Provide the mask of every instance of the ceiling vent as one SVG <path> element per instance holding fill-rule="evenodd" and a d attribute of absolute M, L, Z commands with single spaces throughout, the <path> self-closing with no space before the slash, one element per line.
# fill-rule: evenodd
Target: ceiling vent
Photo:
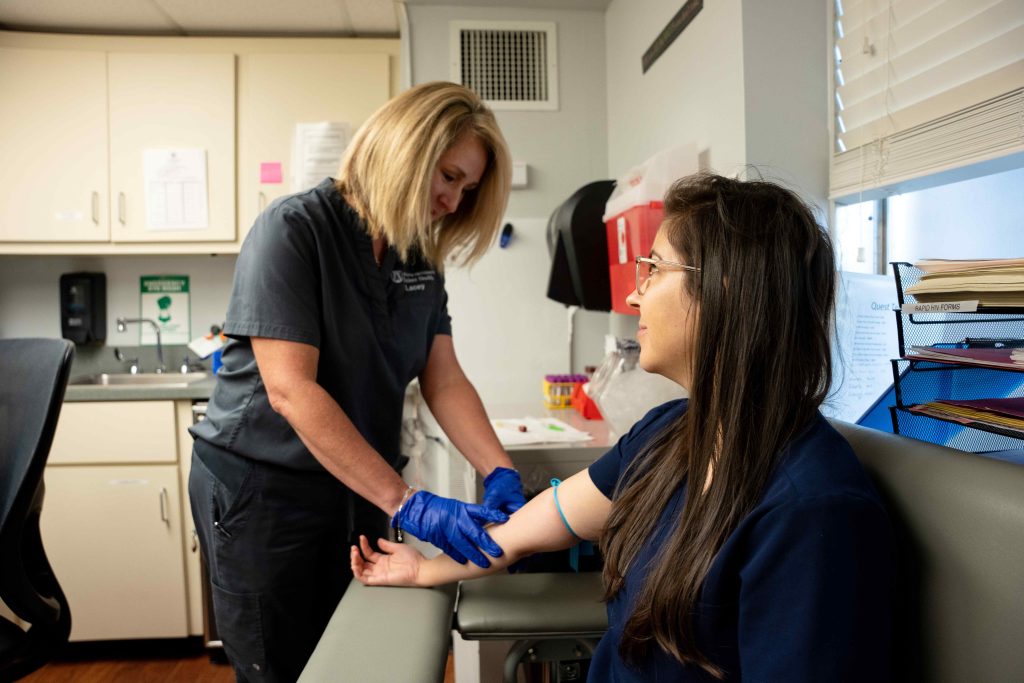
<path fill-rule="evenodd" d="M 507 110 L 558 110 L 556 26 L 554 22 L 482 22 L 460 21 L 451 23 L 451 79 L 468 87 L 480 95 L 492 109 Z"/>

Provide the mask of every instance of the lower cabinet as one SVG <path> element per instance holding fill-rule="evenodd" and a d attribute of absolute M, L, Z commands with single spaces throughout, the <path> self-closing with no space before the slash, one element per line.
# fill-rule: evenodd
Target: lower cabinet
<path fill-rule="evenodd" d="M 44 477 L 45 495 L 40 525 L 44 546 L 55 575 L 68 598 L 72 622 L 71 641 L 186 637 L 190 633 L 183 508 L 177 448 L 177 418 L 174 401 L 126 401 L 122 402 L 71 402 L 64 405 Z"/>

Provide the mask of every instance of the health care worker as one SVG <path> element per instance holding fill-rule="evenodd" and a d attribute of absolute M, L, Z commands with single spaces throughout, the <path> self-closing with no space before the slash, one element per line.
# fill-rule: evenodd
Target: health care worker
<path fill-rule="evenodd" d="M 502 551 L 481 527 L 504 520 L 524 503 L 520 479 L 492 429 L 476 391 L 464 375 L 455 356 L 442 269 L 447 257 L 460 256 L 465 263 L 479 258 L 493 241 L 508 199 L 511 166 L 506 144 L 492 113 L 472 91 L 454 84 L 437 82 L 414 87 L 385 104 L 358 131 L 347 150 L 337 180 L 327 179 L 312 189 L 275 201 L 259 216 L 240 250 L 224 330 L 229 339 L 205 421 L 196 425 L 189 493 L 201 547 L 211 581 L 216 624 L 239 681 L 295 681 L 351 579 L 347 549 L 354 531 L 380 537 L 389 523 L 437 546 L 455 560 L 489 566 L 479 548 L 496 558 Z M 411 489 L 391 466 L 398 460 L 404 389 L 418 377 L 424 399 L 446 434 L 485 478 L 484 505 L 472 505 Z M 369 519 L 352 519 L 360 498 L 380 510 Z"/>

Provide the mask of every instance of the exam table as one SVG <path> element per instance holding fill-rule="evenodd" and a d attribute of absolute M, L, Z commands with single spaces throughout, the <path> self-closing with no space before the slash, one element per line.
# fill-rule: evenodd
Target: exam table
<path fill-rule="evenodd" d="M 894 650 L 894 680 L 940 682 L 1024 681 L 1024 503 L 1024 467 L 849 424 L 833 422 L 850 443 L 882 494 L 894 523 L 900 556 L 899 585 Z M 595 574 L 505 574 L 465 583 L 458 601 L 451 589 L 366 588 L 353 580 L 300 679 L 302 683 L 335 681 L 342 672 L 346 680 L 423 683 L 442 682 L 451 629 L 456 626 L 469 638 L 532 641 L 555 639 L 576 643 L 597 637 L 604 626 L 599 577 Z"/>

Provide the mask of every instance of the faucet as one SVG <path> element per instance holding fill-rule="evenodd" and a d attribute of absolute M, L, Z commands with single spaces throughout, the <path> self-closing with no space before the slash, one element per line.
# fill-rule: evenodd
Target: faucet
<path fill-rule="evenodd" d="M 120 362 L 129 362 L 129 374 L 137 374 L 141 371 L 141 367 L 139 363 L 139 358 L 125 359 L 124 355 L 119 348 L 115 347 L 114 350 L 114 357 Z"/>
<path fill-rule="evenodd" d="M 157 373 L 164 373 L 165 367 L 163 357 L 160 327 L 155 321 L 149 318 L 131 318 L 117 317 L 116 322 L 118 332 L 125 332 L 127 328 L 127 324 L 132 323 L 136 324 L 147 323 L 152 326 L 155 332 L 157 343 L 156 342 L 157 351 L 158 365 L 155 371 Z"/>

